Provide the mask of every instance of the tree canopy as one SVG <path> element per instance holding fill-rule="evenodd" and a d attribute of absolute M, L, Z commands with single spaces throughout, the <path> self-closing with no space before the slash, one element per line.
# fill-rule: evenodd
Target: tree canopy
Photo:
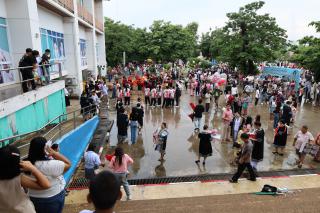
<path fill-rule="evenodd" d="M 233 67 L 239 67 L 240 71 L 246 74 L 254 74 L 256 71 L 256 64 L 265 61 L 270 61 L 275 60 L 277 55 L 276 53 L 284 47 L 286 43 L 286 31 L 278 26 L 275 19 L 268 14 L 261 15 L 256 12 L 262 8 L 265 3 L 262 1 L 258 1 L 246 5 L 240 8 L 238 12 L 228 13 L 227 16 L 228 20 L 225 26 L 203 35 L 200 45 L 202 51 L 209 56 L 224 62 L 228 62 Z"/>
<path fill-rule="evenodd" d="M 320 38 L 318 38 L 311 36 L 307 36 L 299 40 L 299 45 L 295 45 L 290 49 L 294 53 L 291 59 L 291 61 L 298 63 L 304 67 L 314 72 L 316 80 L 320 80 Z M 316 28 L 317 32 L 320 32 L 320 21 L 316 22 L 312 22 L 311 21 L 310 26 L 314 26 Z"/>
<path fill-rule="evenodd" d="M 189 24 L 185 27 L 160 20 L 158 21 L 154 21 L 152 25 L 147 29 L 135 28 L 107 18 L 105 21 L 105 32 L 106 54 L 109 65 L 113 66 L 122 62 L 123 52 L 126 52 L 126 61 L 133 61 L 142 62 L 148 58 L 158 62 L 159 61 L 163 62 L 174 61 L 178 59 L 186 60 L 188 58 L 192 57 L 196 54 L 197 46 L 197 38 L 198 24 L 194 22 Z"/>

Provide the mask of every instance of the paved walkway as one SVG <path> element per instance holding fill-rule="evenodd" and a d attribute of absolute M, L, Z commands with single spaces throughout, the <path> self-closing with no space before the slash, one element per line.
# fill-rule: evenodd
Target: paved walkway
<path fill-rule="evenodd" d="M 232 184 L 226 181 L 216 182 L 208 182 L 202 183 L 198 182 L 192 183 L 184 183 L 160 185 L 131 186 L 133 201 L 127 202 L 120 202 L 116 212 L 206 212 L 299 212 L 319 212 L 320 206 L 319 197 L 320 199 L 320 175 L 305 175 L 298 176 L 271 178 L 259 178 L 256 182 L 252 182 L 242 179 L 236 184 Z M 65 213 L 73 213 L 85 208 L 93 209 L 91 205 L 86 204 L 86 200 L 87 190 L 72 191 L 66 199 Z M 269 184 L 278 187 L 286 187 L 293 191 L 287 195 L 271 196 L 264 196 L 251 194 L 254 192 L 260 191 L 264 184 Z"/>

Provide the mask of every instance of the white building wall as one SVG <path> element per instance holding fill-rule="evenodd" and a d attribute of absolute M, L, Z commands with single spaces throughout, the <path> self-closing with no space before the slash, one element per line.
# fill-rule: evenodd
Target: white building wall
<path fill-rule="evenodd" d="M 38 10 L 39 20 L 39 24 L 40 28 L 42 28 L 52 30 L 60 33 L 64 33 L 64 28 L 63 17 L 57 14 L 52 12 L 45 8 L 41 7 L 39 7 Z"/>
<path fill-rule="evenodd" d="M 0 0 L 0 17 L 5 18 L 7 17 L 6 9 L 4 8 L 6 8 L 5 4 L 5 0 Z"/>
<path fill-rule="evenodd" d="M 0 0 L 0 17 L 6 18 L 8 26 L 8 36 L 10 51 L 13 66 L 17 68 L 18 62 L 28 47 L 41 51 L 41 41 L 40 28 L 51 30 L 64 34 L 65 56 L 66 56 L 65 69 L 68 70 L 68 77 L 76 78 L 75 92 L 79 95 L 82 90 L 82 80 L 83 82 L 82 70 L 85 68 L 80 66 L 81 61 L 79 39 L 85 39 L 87 46 L 87 56 L 88 66 L 84 69 L 88 69 L 92 74 L 97 75 L 97 65 L 104 65 L 106 64 L 104 35 L 96 31 L 94 23 L 91 27 L 89 23 L 83 23 L 79 25 L 77 14 L 77 0 L 74 0 L 74 14 L 65 12 L 61 5 L 52 3 L 48 1 L 48 7 L 38 4 L 36 0 Z M 85 0 L 84 5 L 94 18 L 93 22 L 97 19 L 103 23 L 103 17 L 102 0 Z M 50 10 L 49 7 L 54 7 L 67 15 L 63 16 Z M 97 43 L 99 49 L 96 53 L 96 47 Z"/>

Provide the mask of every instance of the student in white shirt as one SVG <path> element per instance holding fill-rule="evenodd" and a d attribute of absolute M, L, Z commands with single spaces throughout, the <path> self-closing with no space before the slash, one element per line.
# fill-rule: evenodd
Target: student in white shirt
<path fill-rule="evenodd" d="M 155 106 L 154 107 L 156 106 L 157 94 L 157 89 L 156 88 L 152 88 L 151 93 L 151 106 Z"/>
<path fill-rule="evenodd" d="M 63 177 L 63 174 L 68 171 L 71 166 L 71 163 L 66 157 L 59 153 L 54 151 L 48 144 L 47 146 L 47 140 L 43 137 L 36 137 L 31 140 L 30 145 L 28 159 L 35 167 L 47 177 L 51 185 L 51 187 L 45 190 L 40 190 L 30 189 L 29 194 L 30 198 L 34 205 L 37 213 L 61 213 L 63 209 L 64 205 L 65 193 L 65 187 L 66 183 Z M 48 160 L 50 156 L 55 160 Z"/>
<path fill-rule="evenodd" d="M 100 158 L 98 154 L 93 150 L 95 150 L 95 146 L 94 144 L 90 144 L 86 152 L 85 153 L 84 157 L 85 163 L 85 177 L 90 180 L 95 176 L 95 174 L 94 170 L 98 168 L 101 164 Z"/>
<path fill-rule="evenodd" d="M 314 138 L 312 134 L 308 131 L 308 127 L 305 125 L 303 126 L 302 126 L 301 130 L 298 131 L 294 137 L 294 140 L 293 145 L 296 149 L 296 153 L 299 157 L 299 159 L 297 163 L 299 168 L 301 168 L 303 164 L 307 151 L 306 149 L 308 144 L 314 142 Z"/>
<path fill-rule="evenodd" d="M 260 92 L 259 87 L 256 87 L 255 98 L 255 107 L 257 105 L 260 98 Z"/>

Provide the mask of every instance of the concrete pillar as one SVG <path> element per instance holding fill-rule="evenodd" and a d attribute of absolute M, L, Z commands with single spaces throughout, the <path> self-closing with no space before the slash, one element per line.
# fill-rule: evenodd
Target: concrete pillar
<path fill-rule="evenodd" d="M 7 18 L 9 40 L 12 58 L 12 62 L 13 67 L 18 67 L 18 63 L 20 59 L 25 52 L 25 48 L 31 48 L 37 50 L 41 50 L 41 46 L 39 25 L 39 21 L 37 9 L 37 4 L 36 0 L 10 0 L 5 2 L 6 6 Z M 19 79 L 18 75 L 18 71 L 14 71 L 16 79 Z"/>
<path fill-rule="evenodd" d="M 95 48 L 96 44 L 95 31 L 92 29 L 88 28 L 86 29 L 87 47 L 87 54 L 88 66 L 88 70 L 91 71 L 92 75 L 96 77 L 97 77 L 97 59 L 96 50 Z"/>
<path fill-rule="evenodd" d="M 67 78 L 75 78 L 76 81 L 71 86 L 74 90 L 75 95 L 80 95 L 83 89 L 83 82 L 82 73 L 80 67 L 80 55 L 79 34 L 79 30 L 78 23 L 77 19 L 76 19 L 72 17 L 70 18 L 64 18 L 64 29 L 65 51 L 66 57 L 67 59 L 65 63 L 67 71 L 68 69 L 68 74 Z"/>

